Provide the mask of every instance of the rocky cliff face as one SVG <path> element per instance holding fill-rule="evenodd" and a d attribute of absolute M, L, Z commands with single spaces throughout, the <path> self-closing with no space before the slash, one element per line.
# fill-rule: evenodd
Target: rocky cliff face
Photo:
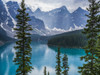
<path fill-rule="evenodd" d="M 77 26 L 77 28 L 80 27 L 78 28 L 82 27 L 81 28 L 85 26 L 86 25 L 87 17 L 84 15 L 89 13 L 87 12 L 89 11 L 84 10 L 81 8 L 80 7 L 72 13 L 69 12 L 65 6 L 63 6 L 61 7 L 48 12 L 44 12 L 39 9 L 39 8 L 34 12 L 34 16 L 35 16 L 40 19 L 43 20 L 46 26 L 52 29 L 53 28 L 55 28 L 67 30 L 71 28 L 75 29 Z"/>
<path fill-rule="evenodd" d="M 17 22 L 16 17 L 17 13 L 18 15 L 17 9 L 20 8 L 17 2 L 14 2 L 10 1 L 6 3 L 2 1 L 4 0 L 0 0 L 0 27 L 3 31 L 4 29 L 4 32 L 8 33 L 6 35 L 10 37 L 13 37 L 14 35 L 13 29 L 16 25 L 16 20 Z M 26 13 L 27 11 L 30 15 L 29 16 L 31 19 L 32 20 L 28 23 L 32 25 L 33 29 L 40 30 L 40 31 L 45 30 L 45 26 L 43 21 L 39 19 L 38 19 L 29 13 L 32 13 L 31 9 L 29 8 L 28 7 Z M 34 31 L 32 32 L 37 33 L 37 31 Z"/>
<path fill-rule="evenodd" d="M 29 21 L 30 26 L 31 24 L 34 30 L 32 33 L 34 34 L 45 35 L 53 35 L 61 33 L 68 31 L 76 30 L 79 29 L 83 29 L 81 28 L 85 27 L 87 19 L 88 18 L 84 15 L 87 14 L 88 14 L 88 12 L 79 7 L 79 8 L 72 13 L 69 12 L 65 6 L 62 6 L 62 7 L 52 10 L 48 12 L 44 12 L 39 9 L 39 8 L 34 12 L 28 7 L 27 6 L 27 11 L 25 12 L 29 13 L 29 16 L 31 19 L 30 23 Z M 14 36 L 13 26 L 14 28 L 16 25 L 16 15 L 18 14 L 17 9 L 20 8 L 19 4 L 16 2 L 14 2 L 10 1 L 6 3 L 2 1 L 4 0 L 0 0 L 0 28 L 5 32 L 7 33 L 5 35 L 12 37 Z"/>

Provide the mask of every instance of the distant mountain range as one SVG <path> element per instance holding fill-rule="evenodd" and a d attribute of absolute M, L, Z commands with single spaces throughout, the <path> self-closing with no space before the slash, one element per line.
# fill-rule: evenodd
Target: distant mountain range
<path fill-rule="evenodd" d="M 34 30 L 32 33 L 34 34 L 45 35 L 53 35 L 65 32 L 81 29 L 84 27 L 85 27 L 87 19 L 88 18 L 84 15 L 89 13 L 85 10 L 84 10 L 81 8 L 80 7 L 72 13 L 69 12 L 65 6 L 62 6 L 62 7 L 55 9 L 51 11 L 45 12 L 38 8 L 36 11 L 32 11 L 30 7 L 27 7 L 27 11 L 25 12 L 29 13 L 29 17 L 31 18 L 31 21 L 28 23 L 31 24 Z M 2 32 L 3 33 L 4 33 L 5 36 L 8 36 L 13 38 L 14 34 L 15 34 L 13 29 L 16 25 L 16 15 L 18 14 L 17 9 L 19 8 L 19 4 L 17 2 L 11 1 L 10 1 L 6 3 L 2 0 L 0 0 L 0 36 Z"/>
<path fill-rule="evenodd" d="M 44 21 L 45 26 L 50 28 L 50 29 L 54 28 L 67 30 L 72 29 L 79 28 L 80 29 L 84 27 L 85 27 L 85 26 L 87 22 L 85 21 L 87 21 L 87 17 L 84 15 L 89 13 L 88 12 L 88 11 L 85 10 L 80 7 L 72 13 L 69 12 L 65 6 L 63 6 L 61 7 L 48 12 L 44 12 L 39 9 L 39 8 L 34 12 L 34 16 Z"/>

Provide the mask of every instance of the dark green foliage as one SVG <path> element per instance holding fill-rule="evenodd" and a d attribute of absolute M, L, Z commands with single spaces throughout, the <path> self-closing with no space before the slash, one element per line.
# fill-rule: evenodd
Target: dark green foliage
<path fill-rule="evenodd" d="M 60 46 L 72 48 L 79 48 L 85 46 L 87 44 L 87 40 L 85 35 L 83 33 L 82 35 L 82 30 L 76 30 L 78 31 L 74 31 L 61 34 L 51 37 L 49 41 L 48 40 L 48 45 L 54 45 L 58 46 L 59 45 Z"/>
<path fill-rule="evenodd" d="M 43 36 L 36 34 L 35 34 L 31 35 L 31 37 L 32 41 L 44 43 L 47 43 L 48 41 L 52 36 Z"/>
<path fill-rule="evenodd" d="M 44 69 L 44 75 L 47 75 L 46 68 L 45 66 Z"/>
<path fill-rule="evenodd" d="M 63 72 L 63 75 L 68 75 L 69 68 L 68 65 L 68 58 L 66 54 L 64 54 L 64 56 L 62 60 L 63 62 L 63 67 L 62 65 L 63 70 L 62 74 Z"/>
<path fill-rule="evenodd" d="M 50 73 L 48 71 L 48 75 L 50 75 Z"/>
<path fill-rule="evenodd" d="M 97 16 L 97 31 L 98 29 L 97 33 L 98 32 L 97 42 L 97 46 L 96 49 L 97 47 L 96 55 L 96 59 L 97 57 L 96 62 L 95 64 L 97 69 L 97 74 L 99 75 L 100 73 L 100 0 L 98 3 L 99 12 L 98 10 L 99 14 Z"/>
<path fill-rule="evenodd" d="M 96 70 L 97 74 L 100 74 L 100 35 L 98 35 L 97 44 L 97 48 L 96 57 L 97 57 L 95 65 L 96 65 L 97 71 Z"/>
<path fill-rule="evenodd" d="M 31 50 L 32 50 L 30 45 L 31 41 L 31 39 L 30 34 L 31 36 L 30 31 L 32 30 L 31 25 L 28 24 L 28 21 L 30 21 L 30 18 L 28 17 L 28 13 L 26 13 L 26 10 L 24 0 L 22 0 L 21 4 L 21 8 L 19 9 L 18 10 L 19 14 L 16 16 L 17 20 L 17 23 L 16 28 L 13 29 L 17 32 L 16 33 L 15 37 L 17 37 L 18 41 L 16 42 L 16 46 L 14 47 L 16 50 L 16 59 L 15 57 L 14 61 L 16 64 L 17 66 L 18 64 L 18 69 L 16 71 L 16 75 L 27 75 L 29 71 L 30 72 L 32 70 L 31 61 L 30 62 L 31 58 Z"/>
<path fill-rule="evenodd" d="M 97 5 L 96 0 L 87 0 L 90 2 L 89 7 L 87 10 L 89 11 L 89 15 L 86 16 L 89 18 L 87 21 L 86 29 L 85 27 L 83 33 L 87 35 L 88 41 L 88 45 L 84 48 L 85 50 L 86 55 L 80 58 L 83 60 L 84 59 L 86 63 L 87 64 L 83 64 L 83 66 L 78 68 L 81 70 L 79 72 L 83 74 L 81 75 L 100 75 L 98 74 L 97 73 L 97 69 L 96 64 L 95 66 L 96 60 L 98 58 L 95 57 L 96 53 L 96 46 L 97 32 L 96 28 L 97 24 L 97 19 L 98 9 L 98 5 L 97 7 L 98 3 Z"/>
<path fill-rule="evenodd" d="M 57 61 L 55 62 L 57 63 L 56 68 L 56 75 L 61 75 L 61 59 L 60 52 L 60 48 L 58 48 L 58 52 L 56 56 Z"/>

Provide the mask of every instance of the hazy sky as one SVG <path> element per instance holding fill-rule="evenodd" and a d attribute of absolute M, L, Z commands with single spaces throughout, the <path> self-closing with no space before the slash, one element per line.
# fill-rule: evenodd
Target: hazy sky
<path fill-rule="evenodd" d="M 26 0 L 26 4 L 30 6 L 34 9 L 38 8 L 38 7 L 43 11 L 48 11 L 53 9 L 58 8 L 64 5 L 65 5 L 70 12 L 72 12 L 78 8 L 78 7 L 82 7 L 83 9 L 87 9 L 86 8 L 88 5 L 88 0 Z M 16 1 L 20 2 L 22 0 L 11 0 L 12 1 Z M 5 1 L 9 1 L 10 0 L 5 0 Z"/>

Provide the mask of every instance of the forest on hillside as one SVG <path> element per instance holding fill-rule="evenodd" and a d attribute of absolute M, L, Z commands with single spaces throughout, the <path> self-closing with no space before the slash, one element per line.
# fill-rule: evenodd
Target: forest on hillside
<path fill-rule="evenodd" d="M 49 40 L 48 39 L 48 43 L 49 47 L 51 45 L 57 46 L 61 46 L 70 48 L 74 47 L 72 48 L 78 48 L 83 47 L 87 44 L 87 40 L 86 35 L 82 34 L 82 30 L 78 30 L 70 32 L 57 35 L 53 37 Z"/>

